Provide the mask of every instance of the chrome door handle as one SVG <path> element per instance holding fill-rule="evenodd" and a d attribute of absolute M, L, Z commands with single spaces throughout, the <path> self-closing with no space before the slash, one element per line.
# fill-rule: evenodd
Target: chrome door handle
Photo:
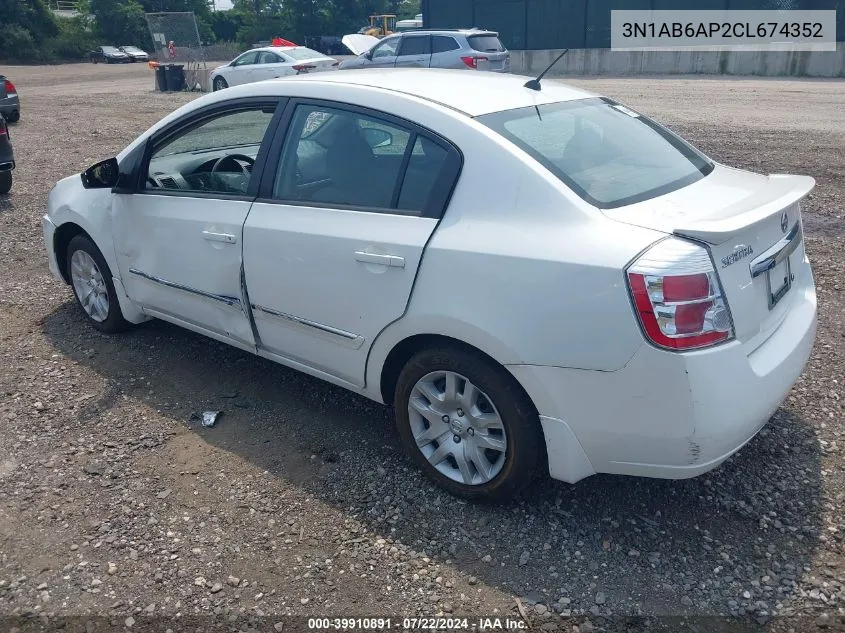
<path fill-rule="evenodd" d="M 235 235 L 226 233 L 220 233 L 204 230 L 202 233 L 205 240 L 233 244 L 237 243 L 237 239 Z"/>
<path fill-rule="evenodd" d="M 371 253 L 364 251 L 355 251 L 356 261 L 364 263 L 380 265 L 391 267 L 404 268 L 405 264 L 405 260 L 403 257 L 392 255 L 386 255 Z"/>

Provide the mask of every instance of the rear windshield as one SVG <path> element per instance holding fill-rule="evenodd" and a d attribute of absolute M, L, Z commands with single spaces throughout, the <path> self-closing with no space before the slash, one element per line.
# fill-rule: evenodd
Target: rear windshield
<path fill-rule="evenodd" d="M 709 159 L 663 126 L 609 99 L 592 98 L 506 111 L 480 116 L 478 120 L 502 135 L 541 163 L 587 202 L 600 208 L 614 208 L 646 200 L 686 186 L 701 179 L 714 169 Z"/>
<path fill-rule="evenodd" d="M 284 54 L 297 61 L 320 58 L 324 57 L 324 55 L 309 48 L 303 47 L 299 47 L 293 49 L 285 50 Z"/>
<path fill-rule="evenodd" d="M 467 39 L 470 46 L 475 50 L 481 52 L 504 52 L 505 50 L 504 46 L 496 35 L 488 34 L 490 35 L 483 35 L 469 36 Z"/>

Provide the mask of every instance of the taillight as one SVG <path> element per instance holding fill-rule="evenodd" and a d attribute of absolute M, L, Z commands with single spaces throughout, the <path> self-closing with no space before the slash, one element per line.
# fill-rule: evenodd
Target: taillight
<path fill-rule="evenodd" d="M 478 68 L 478 61 L 488 61 L 488 58 L 483 56 L 465 56 L 460 58 L 469 68 L 476 69 Z"/>
<path fill-rule="evenodd" d="M 316 66 L 312 65 L 303 64 L 293 65 L 293 69 L 299 72 L 305 71 L 316 68 Z"/>
<path fill-rule="evenodd" d="M 4 81 L 4 85 L 7 96 L 12 96 L 16 94 L 16 88 L 12 82 L 7 79 Z"/>
<path fill-rule="evenodd" d="M 637 259 L 627 270 L 628 283 L 636 312 L 646 337 L 657 346 L 675 350 L 689 350 L 711 346 L 734 338 L 732 320 L 709 254 L 705 248 L 694 243 L 672 237 L 659 242 Z"/>

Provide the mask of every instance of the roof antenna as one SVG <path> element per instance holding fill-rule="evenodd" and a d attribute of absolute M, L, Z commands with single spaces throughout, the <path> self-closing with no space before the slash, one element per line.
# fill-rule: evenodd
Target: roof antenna
<path fill-rule="evenodd" d="M 545 70 L 544 69 L 536 79 L 530 80 L 524 84 L 524 87 L 537 91 L 541 91 L 541 86 L 540 82 L 547 73 L 569 50 L 567 47 Z"/>

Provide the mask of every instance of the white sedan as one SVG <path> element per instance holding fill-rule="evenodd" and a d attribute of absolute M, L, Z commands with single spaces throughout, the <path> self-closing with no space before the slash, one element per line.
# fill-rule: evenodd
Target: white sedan
<path fill-rule="evenodd" d="M 306 47 L 298 46 L 271 46 L 247 51 L 228 63 L 215 68 L 210 74 L 212 89 L 218 91 L 233 86 L 292 75 L 331 70 L 338 67 L 339 61 Z"/>
<path fill-rule="evenodd" d="M 547 80 L 535 91 L 518 76 L 442 70 L 399 69 L 316 74 L 254 84 L 200 97 L 169 115 L 114 157 L 60 182 L 52 189 L 42 227 L 51 272 L 71 287 L 90 325 L 109 334 L 157 317 L 394 406 L 399 438 L 411 457 L 433 480 L 456 495 L 494 500 L 516 494 L 541 470 L 569 483 L 599 472 L 681 479 L 709 471 L 737 451 L 766 424 L 806 365 L 816 332 L 816 294 L 810 264 L 805 254 L 799 203 L 814 188 L 813 178 L 793 175 L 761 175 L 718 164 L 660 125 L 615 101 Z"/>

